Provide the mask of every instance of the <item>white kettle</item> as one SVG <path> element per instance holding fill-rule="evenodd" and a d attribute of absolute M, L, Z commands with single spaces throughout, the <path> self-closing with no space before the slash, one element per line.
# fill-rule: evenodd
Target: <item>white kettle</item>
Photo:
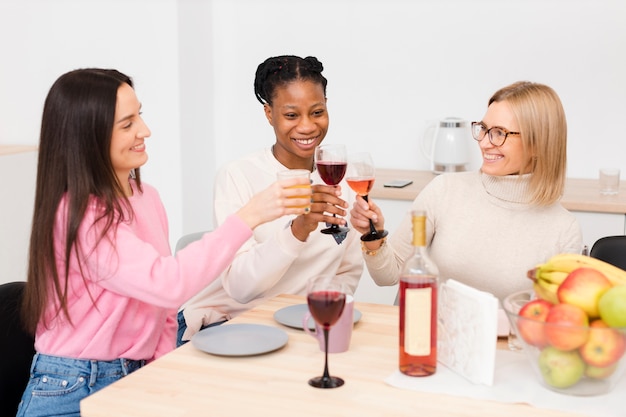
<path fill-rule="evenodd" d="M 422 140 L 422 151 L 431 163 L 431 167 L 434 173 L 455 172 L 465 171 L 470 161 L 469 146 L 472 141 L 470 126 L 469 122 L 460 118 L 452 117 L 448 117 L 433 123 L 431 123 L 425 128 Z"/>

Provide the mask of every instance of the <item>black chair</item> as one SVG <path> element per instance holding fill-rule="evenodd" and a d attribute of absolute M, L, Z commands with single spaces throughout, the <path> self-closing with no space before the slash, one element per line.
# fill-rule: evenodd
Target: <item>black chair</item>
<path fill-rule="evenodd" d="M 590 256 L 604 261 L 620 268 L 626 270 L 626 235 L 618 235 L 614 236 L 609 236 L 598 239 L 593 245 L 590 252 Z"/>
<path fill-rule="evenodd" d="M 16 416 L 17 408 L 29 378 L 30 368 L 34 353 L 34 337 L 22 329 L 20 317 L 20 306 L 26 282 L 11 282 L 0 285 L 0 416 Z"/>

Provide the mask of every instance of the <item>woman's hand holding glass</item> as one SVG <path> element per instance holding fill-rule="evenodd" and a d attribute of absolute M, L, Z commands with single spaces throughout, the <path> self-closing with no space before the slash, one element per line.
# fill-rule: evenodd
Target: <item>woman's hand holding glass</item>
<path fill-rule="evenodd" d="M 371 156 L 368 152 L 358 152 L 351 154 L 348 158 L 348 165 L 346 177 L 346 181 L 353 190 L 359 196 L 366 202 L 368 202 L 368 195 L 375 181 L 375 168 L 373 160 Z M 383 229 L 377 229 L 373 221 L 369 220 L 369 231 L 362 234 L 361 241 L 377 241 L 387 236 L 388 232 Z"/>
<path fill-rule="evenodd" d="M 242 220 L 247 223 L 250 228 L 253 229 L 260 224 L 274 220 L 285 215 L 299 215 L 308 213 L 311 209 L 312 190 L 309 180 L 304 178 L 291 178 L 284 180 L 280 180 L 274 183 L 269 187 L 252 197 L 237 213 Z M 305 185 L 307 187 L 297 187 Z"/>
<path fill-rule="evenodd" d="M 301 241 L 305 241 L 310 233 L 317 230 L 319 223 L 328 224 L 335 224 L 339 226 L 345 226 L 346 220 L 342 217 L 346 216 L 349 205 L 346 201 L 341 198 L 341 186 L 332 186 L 320 184 L 313 184 L 312 189 L 311 208 L 308 214 L 295 218 L 291 225 L 293 235 Z"/>
<path fill-rule="evenodd" d="M 384 217 L 380 208 L 371 200 L 367 201 L 361 196 L 357 195 L 356 199 L 350 212 L 350 222 L 353 228 L 362 234 L 366 234 L 370 232 L 370 221 L 372 222 L 377 230 L 384 230 Z M 367 242 L 366 243 L 368 247 L 373 246 L 369 249 L 375 249 L 375 246 L 380 245 L 380 240 Z"/>

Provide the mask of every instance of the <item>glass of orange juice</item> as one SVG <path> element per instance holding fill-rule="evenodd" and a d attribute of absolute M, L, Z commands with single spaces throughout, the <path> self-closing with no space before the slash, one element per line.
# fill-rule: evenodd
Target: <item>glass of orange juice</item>
<path fill-rule="evenodd" d="M 305 169 L 290 169 L 286 170 L 277 172 L 277 179 L 282 180 L 294 178 L 305 178 L 309 180 L 308 184 L 299 184 L 292 187 L 295 188 L 311 188 L 310 179 L 310 171 Z M 310 211 L 310 202 L 305 206 L 298 206 L 295 208 L 309 208 L 307 212 Z M 297 196 L 291 198 L 302 198 Z"/>

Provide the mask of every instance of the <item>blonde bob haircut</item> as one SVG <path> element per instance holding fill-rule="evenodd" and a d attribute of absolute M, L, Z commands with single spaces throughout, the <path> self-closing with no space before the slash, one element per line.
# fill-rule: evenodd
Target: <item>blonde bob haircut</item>
<path fill-rule="evenodd" d="M 553 89 L 545 85 L 524 81 L 520 81 L 499 90 L 489 99 L 489 103 L 507 101 L 518 123 L 525 159 L 529 161 L 531 176 L 529 187 L 531 198 L 531 203 L 541 206 L 548 206 L 558 201 L 562 196 L 565 184 L 567 143 L 567 131 L 566 118 L 560 99 Z"/>

